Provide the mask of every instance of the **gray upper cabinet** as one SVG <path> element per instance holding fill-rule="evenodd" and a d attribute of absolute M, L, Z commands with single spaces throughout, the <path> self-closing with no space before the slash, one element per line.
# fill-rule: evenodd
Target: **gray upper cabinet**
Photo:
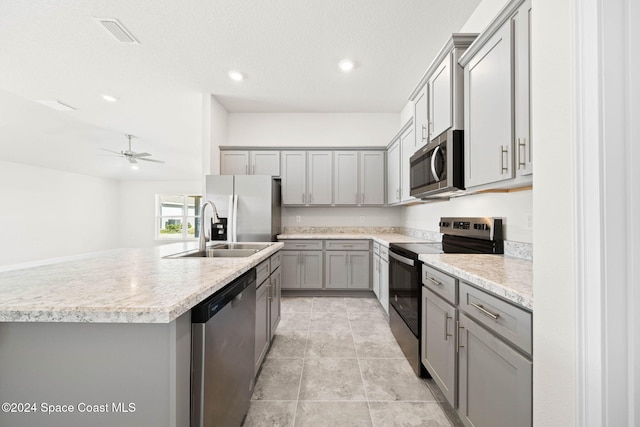
<path fill-rule="evenodd" d="M 280 155 L 279 151 L 269 150 L 225 150 L 221 152 L 220 163 L 221 175 L 263 175 L 280 176 Z"/>
<path fill-rule="evenodd" d="M 416 150 L 415 144 L 414 129 L 409 127 L 400 137 L 400 156 L 401 160 L 400 169 L 400 202 L 409 202 L 418 200 L 410 195 L 410 159 Z"/>
<path fill-rule="evenodd" d="M 449 56 L 442 61 L 429 80 L 428 84 L 429 100 L 429 126 L 428 133 L 431 140 L 452 126 L 452 101 L 451 97 L 452 89 L 452 83 L 451 78 L 452 70 L 451 57 Z"/>
<path fill-rule="evenodd" d="M 514 0 L 507 5 L 485 31 L 469 48 L 458 62 L 464 67 L 465 103 L 464 117 L 465 127 L 464 143 L 465 169 L 465 187 L 474 190 L 521 187 L 531 184 L 532 166 L 529 103 L 529 59 L 531 4 L 529 0 Z"/>
<path fill-rule="evenodd" d="M 307 180 L 306 151 L 283 151 L 281 155 L 282 161 L 282 180 L 281 184 L 282 200 L 282 205 L 305 205 L 307 200 L 307 195 L 306 184 Z"/>
<path fill-rule="evenodd" d="M 359 154 L 360 161 L 359 200 L 360 205 L 385 205 L 385 152 L 379 151 L 361 151 Z"/>
<path fill-rule="evenodd" d="M 385 205 L 385 176 L 384 172 L 385 158 L 383 151 L 377 150 L 375 151 L 334 151 L 335 166 L 334 173 L 334 205 Z"/>
<path fill-rule="evenodd" d="M 414 125 L 413 125 L 415 141 L 414 142 L 414 148 L 420 148 L 429 142 L 429 133 L 428 110 L 429 99 L 428 98 L 428 86 L 424 85 L 417 94 L 413 101 L 414 113 Z"/>
<path fill-rule="evenodd" d="M 531 17 L 532 13 L 531 0 L 526 0 L 512 18 L 514 35 L 515 49 L 514 79 L 515 99 L 516 175 L 525 176 L 533 173 L 532 144 L 530 125 L 530 69 Z"/>
<path fill-rule="evenodd" d="M 359 204 L 358 191 L 358 151 L 336 151 L 334 154 L 335 157 L 334 184 L 334 203 L 337 205 L 355 205 Z"/>
<path fill-rule="evenodd" d="M 387 153 L 387 203 L 391 205 L 396 204 L 400 202 L 400 165 L 401 161 L 400 154 L 400 140 L 398 137 L 389 147 Z"/>
<path fill-rule="evenodd" d="M 220 163 L 221 175 L 245 175 L 249 174 L 248 164 L 249 166 L 249 151 L 237 151 L 221 151 Z"/>
<path fill-rule="evenodd" d="M 308 196 L 306 200 L 306 205 L 331 205 L 332 203 L 333 176 L 332 172 L 333 168 L 333 159 L 331 151 L 311 151 L 307 153 L 309 166 L 307 183 L 308 191 Z"/>

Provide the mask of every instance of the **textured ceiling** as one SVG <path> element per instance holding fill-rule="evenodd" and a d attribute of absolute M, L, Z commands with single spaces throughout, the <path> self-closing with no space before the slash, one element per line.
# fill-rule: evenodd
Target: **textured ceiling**
<path fill-rule="evenodd" d="M 407 101 L 407 97 L 451 32 L 459 31 L 480 0 L 187 0 L 66 0 L 3 0 L 0 4 L 0 160 L 13 161 L 117 179 L 199 179 L 201 166 L 202 96 L 211 92 L 229 112 L 399 112 Z M 129 170 L 125 161 L 109 155 L 100 148 L 119 150 L 126 148 L 125 132 L 135 135 L 133 151 L 146 151 L 168 162 L 164 165 L 146 164 L 137 172 Z M 141 44 L 120 44 L 93 18 L 116 18 L 139 40 Z M 52 97 L 78 109 L 73 112 L 56 112 L 32 101 Z M 354 58 L 358 64 L 354 71 L 344 75 L 336 66 L 344 56 Z M 241 83 L 230 81 L 226 72 L 236 68 L 248 77 Z M 115 95 L 120 101 L 111 105 L 102 100 L 101 93 Z"/>

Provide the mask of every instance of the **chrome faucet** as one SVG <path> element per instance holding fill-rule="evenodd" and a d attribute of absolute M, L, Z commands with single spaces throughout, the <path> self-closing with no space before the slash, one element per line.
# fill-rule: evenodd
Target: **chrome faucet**
<path fill-rule="evenodd" d="M 206 234 L 206 229 L 209 227 L 205 227 L 206 222 L 205 219 L 205 210 L 207 205 L 211 206 L 213 210 L 213 223 L 220 223 L 220 220 L 218 216 L 217 209 L 214 203 L 210 201 L 205 201 L 202 205 L 200 210 L 200 214 L 201 228 L 199 238 L 199 250 L 202 251 L 206 249 L 206 242 L 211 240 L 211 236 L 207 237 Z"/>

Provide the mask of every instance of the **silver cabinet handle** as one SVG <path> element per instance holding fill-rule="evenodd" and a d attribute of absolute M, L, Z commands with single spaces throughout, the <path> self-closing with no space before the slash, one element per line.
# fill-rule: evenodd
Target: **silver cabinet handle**
<path fill-rule="evenodd" d="M 245 164 L 245 174 L 248 174 L 248 166 L 249 165 Z"/>
<path fill-rule="evenodd" d="M 421 138 L 421 140 L 424 142 L 426 139 L 426 127 L 423 123 L 422 127 Z"/>
<path fill-rule="evenodd" d="M 476 304 L 470 301 L 470 305 L 477 309 L 482 313 L 487 316 L 493 318 L 491 319 L 497 320 L 500 316 L 499 314 L 495 314 L 489 311 L 482 306 L 484 305 Z"/>
<path fill-rule="evenodd" d="M 306 202 L 306 200 L 305 193 L 302 193 L 302 203 L 305 204 Z"/>
<path fill-rule="evenodd" d="M 355 245 L 349 244 L 344 244 L 343 247 L 347 248 L 351 248 Z"/>
<path fill-rule="evenodd" d="M 312 197 L 312 193 L 310 193 L 309 196 L 309 202 L 310 204 L 314 202 L 311 201 L 313 200 Z"/>
<path fill-rule="evenodd" d="M 427 280 L 428 280 L 437 286 L 443 287 L 444 285 L 444 284 L 438 281 L 431 277 L 428 277 Z"/>
<path fill-rule="evenodd" d="M 462 335 L 461 330 L 465 330 L 463 326 L 460 326 L 460 322 L 458 321 L 456 322 L 457 326 L 458 332 L 457 346 L 456 347 L 458 352 L 461 348 L 464 348 L 460 341 L 463 334 Z"/>
<path fill-rule="evenodd" d="M 526 166 L 526 138 L 519 138 L 517 139 L 518 151 L 518 169 L 520 169 Z"/>
<path fill-rule="evenodd" d="M 448 314 L 445 310 L 444 315 L 444 340 L 447 341 L 449 336 L 450 337 L 454 335 L 448 333 L 448 320 L 453 318 L 450 316 L 448 316 Z"/>
<path fill-rule="evenodd" d="M 307 247 L 307 244 L 297 244 L 294 246 L 299 247 Z"/>
<path fill-rule="evenodd" d="M 255 174 L 256 167 L 255 162 L 252 167 L 252 172 L 250 173 Z"/>
<path fill-rule="evenodd" d="M 501 175 L 508 172 L 508 147 L 506 146 L 501 145 L 500 148 L 500 173 Z M 505 162 L 505 160 L 505 153 L 507 158 Z"/>

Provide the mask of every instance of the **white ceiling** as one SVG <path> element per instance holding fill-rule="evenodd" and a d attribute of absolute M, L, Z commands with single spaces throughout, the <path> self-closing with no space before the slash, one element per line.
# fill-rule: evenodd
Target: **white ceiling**
<path fill-rule="evenodd" d="M 409 94 L 449 35 L 459 30 L 481 0 L 59 0 L 2 0 L 0 7 L 0 159 L 116 179 L 200 179 L 202 143 L 202 95 L 212 93 L 229 112 L 401 112 Z M 167 164 L 142 163 L 139 171 L 131 171 L 125 161 L 100 149 L 125 150 L 127 133 L 135 135 L 133 151 L 147 151 Z M 121 44 L 93 18 L 117 18 L 141 43 Z M 57 99 L 78 109 L 72 112 L 57 112 L 32 101 L 45 98 Z M 359 65 L 349 75 L 338 71 L 337 64 L 344 56 L 354 58 Z M 230 81 L 226 72 L 236 68 L 248 77 L 241 83 Z M 120 99 L 112 105 L 100 97 L 104 92 Z"/>

